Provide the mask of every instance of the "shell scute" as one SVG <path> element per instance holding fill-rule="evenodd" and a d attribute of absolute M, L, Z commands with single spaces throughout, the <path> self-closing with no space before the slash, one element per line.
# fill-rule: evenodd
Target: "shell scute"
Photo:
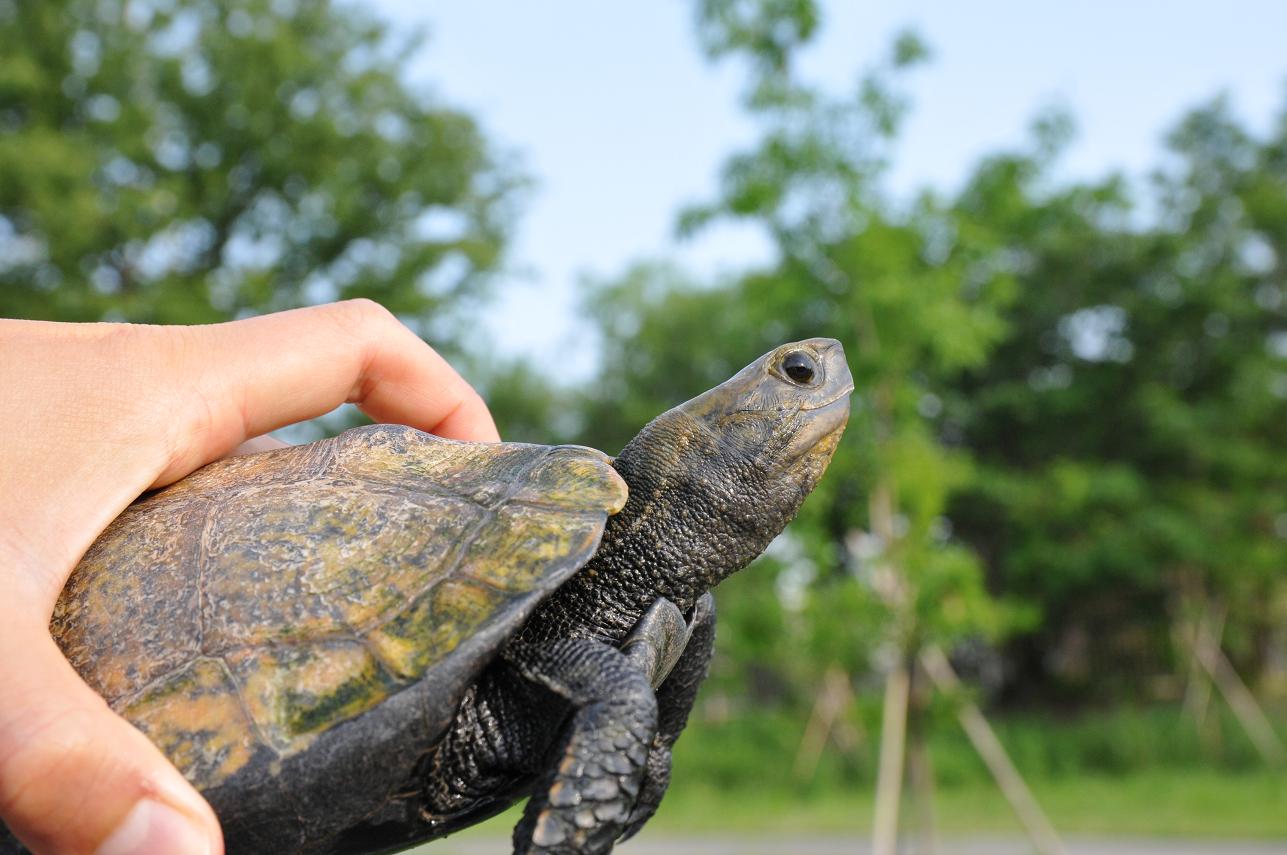
<path fill-rule="evenodd" d="M 51 630 L 65 655 L 87 682 L 110 702 L 134 692 L 157 677 L 191 662 L 200 652 L 199 580 L 190 570 L 198 561 L 199 539 L 209 505 L 201 502 L 175 501 L 159 494 L 127 509 L 92 546 L 65 587 L 52 615 Z M 128 572 L 112 572 L 117 567 L 128 567 Z M 122 609 L 129 614 L 129 620 L 121 620 Z"/>
<path fill-rule="evenodd" d="M 119 711 L 155 743 L 185 774 L 194 785 L 202 787 L 217 783 L 244 767 L 263 746 L 242 705 L 241 698 L 225 664 L 217 659 L 201 658 L 176 671 L 130 700 Z"/>
<path fill-rule="evenodd" d="M 562 446 L 550 450 L 528 475 L 523 486 L 513 494 L 513 500 L 566 509 L 592 509 L 614 514 L 623 508 L 626 498 L 625 484 L 610 466 L 610 458 L 597 450 L 576 446 Z"/>
<path fill-rule="evenodd" d="M 203 540 L 203 559 L 206 564 L 205 649 L 210 652 L 269 642 L 291 642 L 374 625 L 402 608 L 448 568 L 450 555 L 484 513 L 477 507 L 461 500 L 371 489 L 369 485 L 353 479 L 329 478 L 264 488 L 236 505 L 221 508 L 219 526 Z"/>
<path fill-rule="evenodd" d="M 312 736 L 334 722 L 360 714 L 378 703 L 394 689 L 393 680 L 362 642 L 355 639 L 335 639 L 309 644 L 246 648 L 228 654 L 227 659 L 247 710 L 264 736 L 279 753 L 292 753 L 305 747 Z"/>
<path fill-rule="evenodd" d="M 268 485 L 290 483 L 311 478 L 328 466 L 335 452 L 328 440 L 304 445 L 282 447 L 269 452 L 233 456 L 216 461 L 192 473 L 164 490 L 164 494 L 171 498 L 193 497 L 214 494 L 225 500 L 235 493 Z"/>
<path fill-rule="evenodd" d="M 512 503 L 506 506 L 481 530 L 469 545 L 461 564 L 461 574 L 513 593 L 533 591 L 545 581 L 552 567 L 576 561 L 575 557 L 593 549 L 601 533 L 602 516 L 598 514 L 573 515 L 561 509 Z"/>
<path fill-rule="evenodd" d="M 392 673 L 405 682 L 418 679 L 434 664 L 446 658 L 462 641 L 488 624 L 503 621 L 506 615 L 504 606 L 510 598 L 497 590 L 465 580 L 447 579 L 423 595 L 409 608 L 369 634 L 368 642 L 372 650 Z"/>

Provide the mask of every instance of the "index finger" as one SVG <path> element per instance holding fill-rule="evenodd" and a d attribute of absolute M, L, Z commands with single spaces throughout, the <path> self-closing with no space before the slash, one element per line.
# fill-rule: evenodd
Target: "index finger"
<path fill-rule="evenodd" d="M 205 405 L 200 416 L 208 421 L 194 432 L 206 438 L 195 451 L 196 466 L 227 453 L 245 440 L 328 412 L 343 403 L 353 403 L 377 421 L 402 423 L 451 439 L 498 442 L 499 436 L 490 413 L 481 397 L 440 355 L 382 307 L 370 301 L 358 300 L 289 311 L 223 324 L 191 328 L 197 358 L 209 367 L 198 390 Z"/>

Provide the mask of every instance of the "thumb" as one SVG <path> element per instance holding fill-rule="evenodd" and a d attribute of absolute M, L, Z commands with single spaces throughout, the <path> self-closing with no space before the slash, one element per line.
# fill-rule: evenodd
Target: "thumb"
<path fill-rule="evenodd" d="M 115 713 L 77 675 L 43 627 L 0 624 L 0 817 L 23 843 L 36 853 L 94 853 L 100 855 L 171 853 L 178 855 L 214 855 L 222 851 L 222 839 L 216 817 L 208 805 L 147 738 Z"/>

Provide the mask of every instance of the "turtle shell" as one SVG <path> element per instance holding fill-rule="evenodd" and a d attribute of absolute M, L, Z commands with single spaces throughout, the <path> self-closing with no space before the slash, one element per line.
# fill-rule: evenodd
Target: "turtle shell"
<path fill-rule="evenodd" d="M 55 610 L 50 630 L 74 668 L 122 715 L 146 733 L 196 786 L 209 794 L 226 825 L 247 791 L 289 793 L 296 815 L 310 816 L 308 800 L 341 798 L 319 782 L 343 763 L 379 762 L 379 777 L 405 780 L 413 761 L 444 731 L 469 684 L 546 595 L 566 581 L 596 550 L 607 516 L 624 506 L 627 488 L 602 453 L 587 448 L 454 442 L 400 426 L 377 425 L 351 430 L 334 439 L 219 461 L 133 504 L 100 536 L 69 580 Z M 408 712 L 390 713 L 402 695 Z M 371 740 L 390 743 L 384 753 Z"/>

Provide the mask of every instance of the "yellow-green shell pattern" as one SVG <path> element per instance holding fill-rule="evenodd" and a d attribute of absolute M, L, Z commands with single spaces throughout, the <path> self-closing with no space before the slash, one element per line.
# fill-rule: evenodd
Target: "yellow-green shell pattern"
<path fill-rule="evenodd" d="M 485 634 L 502 642 L 535 607 L 595 552 L 607 517 L 625 505 L 626 487 L 603 454 L 587 448 L 453 442 L 398 425 L 357 428 L 331 440 L 218 461 L 130 506 L 98 539 L 70 579 L 56 608 L 50 629 L 73 665 L 113 708 L 146 733 L 199 788 L 216 787 L 267 750 L 278 762 L 305 751 L 324 732 L 371 709 L 413 683 L 433 680 L 465 640 Z"/>

